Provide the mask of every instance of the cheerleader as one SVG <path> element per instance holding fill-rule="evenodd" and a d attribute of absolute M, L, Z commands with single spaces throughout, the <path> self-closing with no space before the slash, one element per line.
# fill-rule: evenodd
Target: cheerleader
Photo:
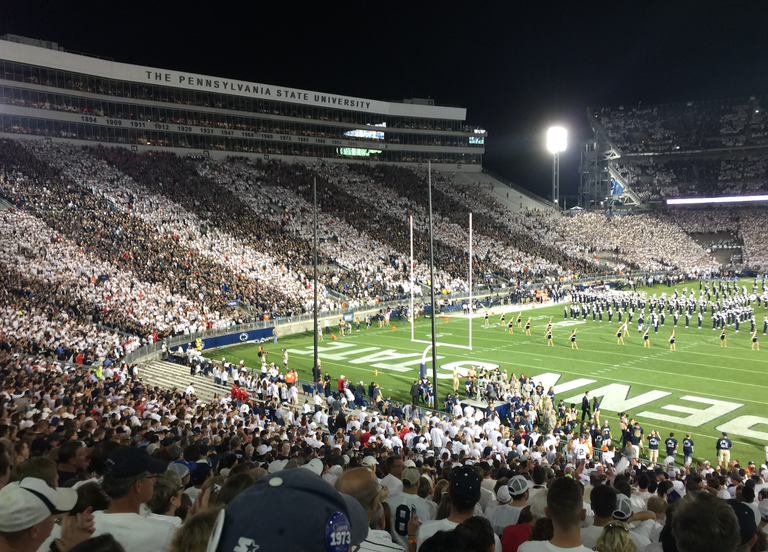
<path fill-rule="evenodd" d="M 531 317 L 529 317 L 526 323 L 525 328 L 525 334 L 526 336 L 530 336 L 532 335 L 530 330 L 531 322 Z"/>
<path fill-rule="evenodd" d="M 488 326 L 489 324 L 489 315 L 487 311 L 485 313 L 484 321 L 484 325 Z"/>
<path fill-rule="evenodd" d="M 643 343 L 644 348 L 650 348 L 651 344 L 650 345 L 649 332 L 649 328 L 646 328 L 645 333 L 644 331 L 643 337 L 644 345 Z"/>
<path fill-rule="evenodd" d="M 514 332 L 514 320 L 512 319 L 511 318 L 508 324 L 508 330 L 509 334 L 513 334 Z"/>
<path fill-rule="evenodd" d="M 757 329 L 755 329 L 752 334 L 752 347 L 751 345 L 752 350 L 756 350 L 755 349 L 759 351 L 759 343 L 757 340 Z"/>
<path fill-rule="evenodd" d="M 502 313 L 501 317 L 500 318 L 500 325 L 503 327 L 505 324 L 505 313 Z"/>
<path fill-rule="evenodd" d="M 547 346 L 554 346 L 552 338 L 552 335 L 551 324 L 546 331 L 545 334 L 547 338 Z"/>
<path fill-rule="evenodd" d="M 623 333 L 624 325 L 620 324 L 618 328 L 618 330 L 616 334 L 617 340 L 617 345 L 619 344 L 624 345 Z"/>
<path fill-rule="evenodd" d="M 675 331 L 673 330 L 671 335 L 669 339 L 670 347 L 670 351 L 676 351 L 675 336 Z"/>
<path fill-rule="evenodd" d="M 577 329 L 574 329 L 570 337 L 571 345 L 572 349 L 578 349 L 578 346 L 576 340 L 576 333 Z"/>
<path fill-rule="evenodd" d="M 720 338 L 720 346 L 723 347 L 727 347 L 727 342 L 725 334 L 725 327 L 723 327 L 721 331 Z"/>
<path fill-rule="evenodd" d="M 518 328 L 522 328 L 522 318 L 521 313 L 519 313 L 517 319 L 517 326 Z"/>
<path fill-rule="evenodd" d="M 550 318 L 550 320 L 547 326 L 546 330 L 549 331 L 551 330 L 553 326 L 552 322 L 552 318 Z"/>

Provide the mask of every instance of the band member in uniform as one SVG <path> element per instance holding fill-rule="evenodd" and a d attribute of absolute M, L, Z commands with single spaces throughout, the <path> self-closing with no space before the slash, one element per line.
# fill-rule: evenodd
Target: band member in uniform
<path fill-rule="evenodd" d="M 721 347 L 727 347 L 727 342 L 725 334 L 725 327 L 723 327 L 721 331 L 720 338 L 721 343 L 720 344 Z"/>
<path fill-rule="evenodd" d="M 571 345 L 572 349 L 578 349 L 578 346 L 576 340 L 576 333 L 577 329 L 574 329 L 570 337 Z"/>
<path fill-rule="evenodd" d="M 755 349 L 759 351 L 759 343 L 757 340 L 757 329 L 755 329 L 752 335 L 752 347 L 751 345 L 752 350 L 756 350 Z"/>
<path fill-rule="evenodd" d="M 644 348 L 650 348 L 651 344 L 650 345 L 649 332 L 649 328 L 646 328 L 646 329 L 643 335 L 644 345 L 643 343 Z"/>
<path fill-rule="evenodd" d="M 530 330 L 531 322 L 531 318 L 530 316 L 526 323 L 525 328 L 525 335 L 530 336 L 532 335 Z"/>
<path fill-rule="evenodd" d="M 669 339 L 670 346 L 670 350 L 672 351 L 676 351 L 675 336 L 675 330 L 673 330 L 671 335 Z"/>
<path fill-rule="evenodd" d="M 618 330 L 616 334 L 617 340 L 617 344 L 621 344 L 624 345 L 623 333 L 624 325 L 620 324 L 618 328 Z"/>

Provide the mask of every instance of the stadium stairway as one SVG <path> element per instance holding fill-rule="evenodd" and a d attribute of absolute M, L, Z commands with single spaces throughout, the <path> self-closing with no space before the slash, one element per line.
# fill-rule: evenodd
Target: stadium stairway
<path fill-rule="evenodd" d="M 189 367 L 170 362 L 159 360 L 154 360 L 140 364 L 139 369 L 139 377 L 150 384 L 169 389 L 177 388 L 182 393 L 187 387 L 191 383 L 198 398 L 205 403 L 209 403 L 216 393 L 220 396 L 229 394 L 231 387 L 231 383 L 226 386 L 215 384 L 212 375 L 206 377 L 201 374 L 194 376 L 189 375 Z M 301 385 L 296 407 L 302 406 L 310 397 L 304 394 Z"/>
<path fill-rule="evenodd" d="M 207 377 L 201 375 L 190 376 L 188 367 L 174 363 L 160 360 L 153 360 L 139 366 L 139 377 L 151 384 L 170 389 L 176 388 L 183 392 L 191 382 L 198 397 L 204 402 L 210 402 L 215 394 L 221 395 L 228 393 L 230 388 L 214 384 L 212 375 Z"/>
<path fill-rule="evenodd" d="M 523 193 L 509 186 L 486 172 L 480 173 L 458 172 L 442 172 L 443 176 L 448 180 L 452 179 L 457 184 L 486 187 L 491 194 L 498 199 L 501 204 L 511 212 L 519 213 L 523 212 L 536 209 L 545 214 L 550 214 L 554 215 L 556 212 L 548 202 L 542 201 L 534 195 Z"/>

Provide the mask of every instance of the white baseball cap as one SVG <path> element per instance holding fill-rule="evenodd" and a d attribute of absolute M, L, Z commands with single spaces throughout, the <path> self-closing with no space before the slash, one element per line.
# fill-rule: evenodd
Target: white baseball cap
<path fill-rule="evenodd" d="M 324 471 L 324 466 L 321 460 L 317 458 L 311 460 L 306 464 L 302 466 L 302 468 L 311 470 L 314 473 L 319 476 L 322 475 L 323 469 Z"/>
<path fill-rule="evenodd" d="M 77 501 L 77 491 L 69 488 L 54 489 L 41 479 L 28 477 L 19 482 L 10 483 L 0 490 L 0 530 L 4 533 L 12 533 L 27 529 L 45 520 L 50 516 L 66 513 L 74 507 Z"/>
<path fill-rule="evenodd" d="M 366 456 L 362 461 L 362 466 L 370 468 L 372 468 L 378 464 L 377 460 L 372 456 Z"/>

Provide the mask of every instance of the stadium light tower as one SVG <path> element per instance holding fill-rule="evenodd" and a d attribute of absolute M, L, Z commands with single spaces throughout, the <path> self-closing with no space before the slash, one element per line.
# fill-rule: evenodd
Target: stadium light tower
<path fill-rule="evenodd" d="M 553 155 L 553 165 L 552 194 L 553 202 L 559 206 L 559 154 L 565 151 L 567 146 L 567 130 L 562 127 L 549 127 L 547 134 L 547 148 Z"/>

